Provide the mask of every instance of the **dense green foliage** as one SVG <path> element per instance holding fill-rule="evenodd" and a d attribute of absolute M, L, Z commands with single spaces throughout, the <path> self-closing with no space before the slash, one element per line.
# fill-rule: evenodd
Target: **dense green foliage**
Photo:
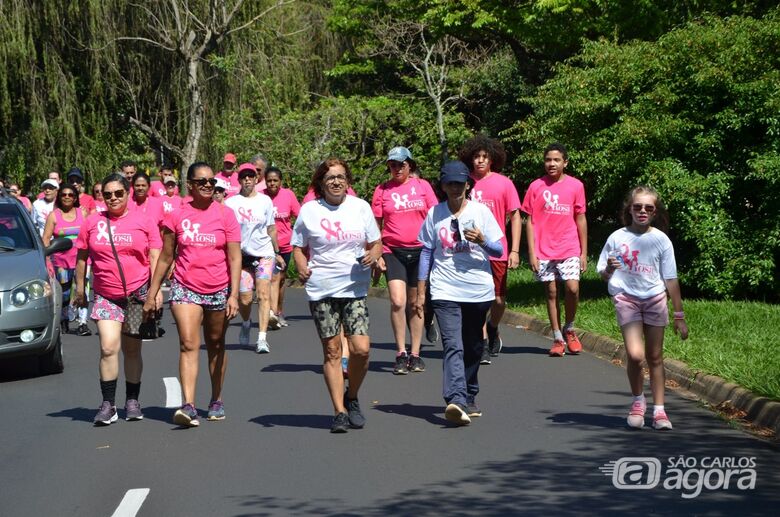
<path fill-rule="evenodd" d="M 556 70 L 556 76 L 529 98 L 533 113 L 510 131 L 525 150 L 518 161 L 524 182 L 531 181 L 541 159 L 538 149 L 553 138 L 566 143 L 571 147 L 571 168 L 585 181 L 594 218 L 609 218 L 618 211 L 624 193 L 639 182 L 655 185 L 668 205 L 685 283 L 704 292 L 733 298 L 749 294 L 772 297 L 778 292 L 780 247 L 780 71 L 780 19 L 775 15 L 761 21 L 747 18 L 714 19 L 693 23 L 665 35 L 656 42 L 636 42 L 620 45 L 604 41 L 587 43 L 582 53 Z"/>

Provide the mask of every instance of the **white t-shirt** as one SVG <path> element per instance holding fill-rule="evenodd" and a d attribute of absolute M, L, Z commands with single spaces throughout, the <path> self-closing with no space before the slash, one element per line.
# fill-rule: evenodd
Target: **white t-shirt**
<path fill-rule="evenodd" d="M 244 254 L 254 257 L 271 257 L 275 255 L 272 241 L 267 231 L 269 226 L 275 225 L 274 210 L 271 199 L 264 194 L 257 193 L 251 197 L 246 197 L 240 194 L 234 195 L 226 199 L 224 204 L 234 212 L 241 229 L 241 249 Z"/>
<path fill-rule="evenodd" d="M 380 240 L 380 233 L 369 204 L 361 199 L 348 195 L 341 204 L 336 206 L 330 205 L 323 199 L 317 199 L 303 205 L 293 228 L 291 245 L 309 249 L 309 267 L 311 275 L 304 285 L 310 301 L 316 301 L 329 297 L 342 298 L 359 298 L 367 295 L 370 281 L 370 269 L 359 263 L 358 258 L 366 255 L 366 244 Z"/>
<path fill-rule="evenodd" d="M 35 200 L 32 204 L 32 215 L 33 221 L 41 236 L 44 234 L 45 224 L 49 214 L 53 211 L 55 205 L 54 201 L 48 202 L 43 198 Z"/>
<path fill-rule="evenodd" d="M 418 235 L 418 239 L 424 246 L 433 250 L 431 269 L 429 280 L 432 300 L 445 300 L 459 302 L 479 302 L 490 301 L 495 298 L 492 271 L 487 253 L 479 245 L 466 241 L 463 232 L 472 224 L 482 232 L 487 242 L 500 241 L 504 234 L 489 209 L 478 202 L 468 201 L 458 218 L 457 231 L 453 231 L 454 225 L 454 218 L 445 201 L 430 209 Z"/>
<path fill-rule="evenodd" d="M 643 234 L 635 234 L 625 227 L 611 233 L 601 252 L 597 266 L 597 270 L 600 274 L 606 270 L 609 251 L 616 251 L 623 264 L 620 269 L 615 270 L 608 283 L 609 294 L 613 296 L 623 293 L 642 299 L 650 298 L 661 293 L 666 289 L 665 280 L 677 278 L 676 263 L 672 243 L 666 234 L 655 228 Z"/>

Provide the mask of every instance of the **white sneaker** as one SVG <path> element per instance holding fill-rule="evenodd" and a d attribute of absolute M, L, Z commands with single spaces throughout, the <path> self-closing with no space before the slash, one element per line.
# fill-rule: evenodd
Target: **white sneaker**
<path fill-rule="evenodd" d="M 268 343 L 266 339 L 258 339 L 255 350 L 257 354 L 264 353 L 269 353 L 270 349 Z"/>
<path fill-rule="evenodd" d="M 240 346 L 245 347 L 249 347 L 250 342 L 251 322 L 242 323 L 239 338 L 239 342 Z"/>
<path fill-rule="evenodd" d="M 277 317 L 279 324 L 280 327 L 288 327 L 289 325 L 288 323 L 281 313 L 277 315 Z"/>
<path fill-rule="evenodd" d="M 273 330 L 277 330 L 281 327 L 280 326 L 279 320 L 272 310 L 270 310 L 269 313 L 268 329 Z"/>

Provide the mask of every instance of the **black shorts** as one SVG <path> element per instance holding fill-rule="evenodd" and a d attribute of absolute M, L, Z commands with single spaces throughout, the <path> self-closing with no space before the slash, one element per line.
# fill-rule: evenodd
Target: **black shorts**
<path fill-rule="evenodd" d="M 383 257 L 386 267 L 385 275 L 388 282 L 392 280 L 402 280 L 406 282 L 409 287 L 415 287 L 417 283 L 419 261 L 422 248 L 391 248 L 391 253 L 384 253 Z"/>

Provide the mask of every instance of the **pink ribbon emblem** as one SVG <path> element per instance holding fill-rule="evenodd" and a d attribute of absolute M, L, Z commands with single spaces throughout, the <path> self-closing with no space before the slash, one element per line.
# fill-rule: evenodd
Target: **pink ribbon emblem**
<path fill-rule="evenodd" d="M 98 234 L 96 238 L 96 241 L 104 240 L 109 243 L 108 225 L 105 221 L 101 221 L 96 224 Z M 114 228 L 111 229 L 114 230 Z"/>
<path fill-rule="evenodd" d="M 239 214 L 241 218 L 242 222 L 251 222 L 252 218 L 252 210 L 250 209 L 246 209 L 243 207 L 239 207 L 238 210 Z"/>
<path fill-rule="evenodd" d="M 331 223 L 328 219 L 321 219 L 321 227 L 326 231 L 328 241 L 330 241 L 331 237 L 338 241 L 340 237 L 341 227 L 340 222 Z"/>
<path fill-rule="evenodd" d="M 453 248 L 455 244 L 451 236 L 452 235 L 449 230 L 445 227 L 441 227 L 439 231 L 439 236 L 442 243 L 442 248 L 444 249 Z"/>

